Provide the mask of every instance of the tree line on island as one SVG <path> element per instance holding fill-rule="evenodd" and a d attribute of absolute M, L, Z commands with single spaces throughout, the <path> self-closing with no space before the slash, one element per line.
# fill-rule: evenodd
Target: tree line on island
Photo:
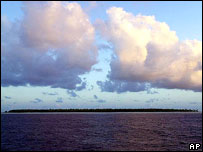
<path fill-rule="evenodd" d="M 198 110 L 184 109 L 14 109 L 16 110 L 4 111 L 7 113 L 18 113 L 35 112 L 198 112 Z"/>

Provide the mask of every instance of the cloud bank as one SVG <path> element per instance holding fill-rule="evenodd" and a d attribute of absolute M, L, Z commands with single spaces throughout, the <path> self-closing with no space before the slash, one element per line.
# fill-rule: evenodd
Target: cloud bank
<path fill-rule="evenodd" d="M 115 55 L 113 56 L 110 64 L 111 70 L 108 76 L 110 78 L 105 82 L 98 81 L 97 83 L 103 91 L 117 92 L 134 91 L 141 91 L 147 89 L 147 83 L 150 87 L 174 89 L 183 89 L 197 91 L 202 91 L 202 42 L 197 40 L 191 40 L 179 41 L 175 31 L 171 31 L 169 27 L 166 23 L 157 21 L 154 16 L 146 16 L 139 14 L 135 16 L 130 13 L 125 11 L 121 8 L 113 7 L 107 10 L 107 13 L 109 17 L 107 21 L 97 20 L 95 24 L 101 34 L 113 47 Z"/>
<path fill-rule="evenodd" d="M 1 17 L 1 74 L 1 86 L 24 86 L 28 85 L 35 86 L 50 86 L 53 88 L 61 88 L 79 91 L 86 88 L 86 82 L 83 82 L 79 76 L 91 70 L 99 72 L 103 70 L 91 68 L 96 62 L 96 58 L 98 53 L 95 41 L 95 28 L 90 22 L 87 15 L 78 3 L 56 2 L 24 2 L 23 10 L 24 12 L 24 18 L 11 23 L 5 16 Z M 110 65 L 111 69 L 107 77 L 110 79 L 104 82 L 96 81 L 103 91 L 116 92 L 120 93 L 128 91 L 135 92 L 147 90 L 153 87 L 157 88 L 180 89 L 184 89 L 196 91 L 202 91 L 202 42 L 197 40 L 190 40 L 180 41 L 176 35 L 175 31 L 171 31 L 169 27 L 166 23 L 157 21 L 154 16 L 134 15 L 117 7 L 112 7 L 106 11 L 110 19 L 106 21 L 98 20 L 95 26 L 102 35 L 109 43 L 114 52 Z M 75 96 L 73 92 L 68 92 L 71 96 Z"/>
<path fill-rule="evenodd" d="M 82 82 L 80 75 L 90 71 L 92 66 L 96 63 L 97 49 L 95 45 L 95 30 L 88 17 L 84 12 L 78 3 L 54 2 L 24 2 L 23 10 L 24 14 L 24 18 L 13 23 L 12 23 L 5 17 L 1 17 L 2 32 L 1 48 L 2 49 L 1 56 L 1 86 L 24 86 L 28 85 L 35 86 L 50 86 L 54 88 L 75 89 L 79 91 L 86 87 L 86 83 Z"/>

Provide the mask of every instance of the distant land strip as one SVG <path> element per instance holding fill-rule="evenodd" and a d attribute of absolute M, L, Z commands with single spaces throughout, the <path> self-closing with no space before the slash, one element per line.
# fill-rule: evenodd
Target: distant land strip
<path fill-rule="evenodd" d="M 198 110 L 184 109 L 17 109 L 15 110 L 5 111 L 5 113 L 18 113 L 35 112 L 198 112 Z"/>

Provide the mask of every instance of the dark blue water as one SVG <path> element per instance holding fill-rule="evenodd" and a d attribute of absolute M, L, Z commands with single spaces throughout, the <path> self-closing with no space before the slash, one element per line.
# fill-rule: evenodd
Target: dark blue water
<path fill-rule="evenodd" d="M 188 151 L 189 143 L 202 143 L 202 113 L 75 113 L 55 114 L 1 114 L 1 150 L 16 151 L 24 150 L 29 151 L 33 150 L 38 151 L 60 151 L 58 150 L 67 151 L 72 150 L 70 151 L 106 150 L 110 151 L 131 150 L 135 151 L 154 150 L 161 151 L 166 150 L 175 151 L 179 150 L 184 151 Z"/>

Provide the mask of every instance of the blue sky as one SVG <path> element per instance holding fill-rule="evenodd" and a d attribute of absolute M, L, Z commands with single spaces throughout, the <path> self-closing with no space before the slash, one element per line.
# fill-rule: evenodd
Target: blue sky
<path fill-rule="evenodd" d="M 64 84 L 73 85 L 75 86 L 72 88 L 68 86 L 64 88 L 61 83 L 55 84 L 59 87 L 54 87 L 48 80 L 45 86 L 43 82 L 31 82 L 27 76 L 32 76 L 25 71 L 27 80 L 26 85 L 22 83 L 23 79 L 18 85 L 14 85 L 15 79 L 11 81 L 13 69 L 7 73 L 5 66 L 2 71 L 1 82 L 6 85 L 1 86 L 1 111 L 13 109 L 32 108 L 125 108 L 180 108 L 197 109 L 202 112 L 202 90 L 199 89 L 200 83 L 195 76 L 195 83 L 188 81 L 188 85 L 184 85 L 187 79 L 183 76 L 180 82 L 167 84 L 152 83 L 152 79 L 144 75 L 141 76 L 146 78 L 144 82 L 141 79 L 136 77 L 139 71 L 128 71 L 129 66 L 138 69 L 135 64 L 131 63 L 130 56 L 126 55 L 127 59 L 126 61 L 119 60 L 119 64 L 115 64 L 115 67 L 122 66 L 128 66 L 127 70 L 124 68 L 125 74 L 121 71 L 116 71 L 120 68 L 114 68 L 113 64 L 112 55 L 117 55 L 118 58 L 123 59 L 122 52 L 117 42 L 117 37 L 111 31 L 103 36 L 96 26 L 97 20 L 102 20 L 106 28 L 113 31 L 112 27 L 115 25 L 119 27 L 118 30 L 126 32 L 122 24 L 110 19 L 107 12 L 110 8 L 114 18 L 117 11 L 126 17 L 130 14 L 133 15 L 126 19 L 129 23 L 136 20 L 135 16 L 139 14 L 143 16 L 154 16 L 157 24 L 164 22 L 171 28 L 167 32 L 172 35 L 170 39 L 175 39 L 170 31 L 175 31 L 176 36 L 181 47 L 189 45 L 185 40 L 197 40 L 199 45 L 202 41 L 202 2 L 136 2 L 121 2 L 75 2 L 80 5 L 82 11 L 81 20 L 85 22 L 84 29 L 88 29 L 95 28 L 95 32 L 93 35 L 95 38 L 94 45 L 91 40 L 85 43 L 90 45 L 87 49 L 82 46 L 85 52 L 89 48 L 94 50 L 94 46 L 98 47 L 95 51 L 99 54 L 94 54 L 91 64 L 85 61 L 81 61 L 84 57 L 74 59 L 72 55 L 73 61 L 69 63 L 57 61 L 70 67 L 68 73 L 70 75 L 74 72 L 73 76 L 68 79 L 64 78 Z M 33 8 L 35 4 L 30 5 L 26 5 L 28 14 L 24 14 L 21 8 L 24 4 L 21 2 L 1 2 L 1 19 L 8 20 L 9 24 L 16 25 L 20 23 L 26 25 L 19 28 L 19 33 L 24 32 L 23 38 L 36 41 L 37 44 L 46 44 L 25 33 L 27 32 L 24 28 L 36 30 L 36 34 L 40 26 L 31 20 L 29 14 L 34 14 L 34 18 L 40 19 Z M 24 60 L 24 55 L 15 58 L 15 54 L 11 54 L 12 58 L 7 57 L 10 51 L 15 52 L 14 48 L 18 45 L 23 49 L 22 54 L 27 50 L 21 47 L 26 47 L 34 52 L 34 47 L 19 44 L 15 41 L 11 48 L 7 46 L 11 44 L 10 38 L 16 36 L 13 26 L 8 30 L 13 31 L 8 34 L 1 34 L 3 39 L 8 39 L 9 42 L 5 40 L 5 47 L 5 54 L 0 54 L 6 57 L 7 62 L 12 68 L 18 60 L 25 68 L 29 64 L 31 64 L 31 60 Z M 137 85 L 137 81 L 142 86 L 146 86 L 145 82 L 152 84 L 150 88 L 143 88 L 130 89 L 130 83 Z M 170 72 L 165 72 L 165 80 L 170 81 Z M 178 63 L 189 58 L 188 56 L 184 57 L 180 56 L 181 60 L 177 59 Z M 48 65 L 48 60 L 43 60 L 39 65 Z M 83 14 L 86 14 L 89 21 L 87 24 L 83 18 Z M 196 63 L 196 57 L 188 60 L 192 63 Z M 160 76 L 157 76 L 153 81 L 160 82 Z M 6 31 L 8 26 L 2 26 L 2 32 Z M 116 89 L 121 84 L 126 84 L 126 88 L 123 87 Z M 82 81 L 87 85 L 80 90 L 80 86 L 82 86 Z M 122 46 L 129 43 L 124 38 Z M 56 67 L 52 67 L 51 70 L 60 69 L 60 65 Z M 68 43 L 70 35 L 67 39 L 59 39 Z M 74 30 L 70 29 L 64 29 L 64 33 L 68 30 L 67 33 Z M 45 77 L 40 77 L 40 80 L 50 79 Z M 34 67 L 39 69 L 33 72 L 40 71 L 40 66 Z M 43 39 L 49 44 L 49 38 Z M 73 51 L 68 46 L 69 54 Z M 98 85 L 98 81 L 103 82 L 101 86 Z M 132 28 L 137 30 L 137 24 Z M 139 35 L 133 38 L 132 41 L 139 37 Z M 48 22 L 42 21 L 42 23 L 46 23 L 49 27 Z M 81 31 L 79 25 L 76 29 Z M 28 44 L 35 45 L 33 41 Z M 57 46 L 62 43 L 57 41 Z M 124 8 L 121 12 L 118 8 Z M 115 83 L 114 87 L 109 85 Z M 40 13 L 45 13 L 42 9 Z M 182 66 L 187 68 L 187 64 Z M 111 88 L 115 92 L 109 91 Z M 91 59 L 88 55 L 87 60 Z M 70 40 L 71 42 L 76 43 L 75 41 Z M 82 40 L 86 41 L 87 37 Z M 128 50 L 127 44 L 125 49 Z M 63 2 L 65 6 L 67 2 Z M 194 46 L 195 49 L 200 48 Z M 130 66 L 126 62 L 130 62 Z M 57 77 L 57 81 L 61 81 Z M 92 36 L 91 32 L 89 37 Z M 113 7 L 117 9 L 111 9 Z M 107 76 L 109 73 L 110 77 Z"/>

